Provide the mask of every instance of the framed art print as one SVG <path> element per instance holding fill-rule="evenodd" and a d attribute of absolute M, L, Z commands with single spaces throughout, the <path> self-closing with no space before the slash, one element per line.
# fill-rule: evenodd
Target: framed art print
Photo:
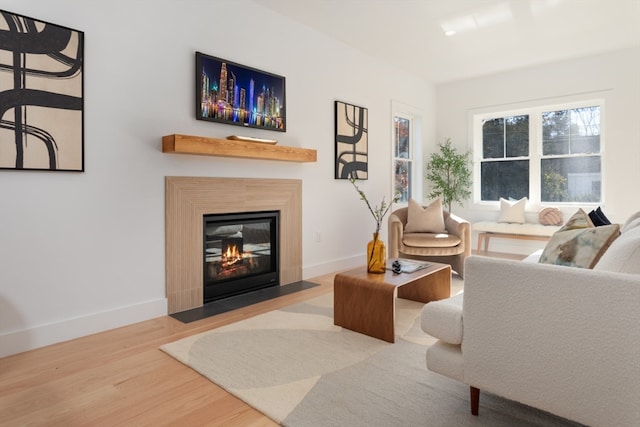
<path fill-rule="evenodd" d="M 83 70 L 84 32 L 0 10 L 0 168 L 20 170 L 84 171 L 83 88 Z"/>
<path fill-rule="evenodd" d="M 368 111 L 366 108 L 353 105 L 335 100 L 335 179 L 368 179 Z"/>

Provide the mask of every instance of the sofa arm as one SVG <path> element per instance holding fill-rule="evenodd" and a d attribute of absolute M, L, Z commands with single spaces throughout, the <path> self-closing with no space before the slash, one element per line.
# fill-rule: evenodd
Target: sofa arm
<path fill-rule="evenodd" d="M 388 253 L 389 258 L 398 258 L 399 256 L 400 243 L 402 242 L 403 235 L 404 225 L 400 218 L 396 215 L 392 213 L 389 217 L 388 222 L 388 236 L 389 240 L 388 245 L 389 255 Z"/>
<path fill-rule="evenodd" d="M 473 256 L 467 259 L 463 303 L 464 334 L 462 346 L 465 383 L 589 425 L 640 425 L 640 411 L 636 405 L 628 406 L 629 396 L 640 396 L 640 275 L 606 272 L 569 267 Z"/>
<path fill-rule="evenodd" d="M 445 227 L 448 233 L 455 235 L 459 237 L 464 250 L 465 257 L 471 256 L 471 227 L 470 223 L 466 220 L 459 217 L 450 213 L 445 216 Z"/>
<path fill-rule="evenodd" d="M 463 321 L 462 316 L 463 292 L 450 298 L 436 301 L 432 301 L 426 304 L 421 311 L 420 319 L 421 321 L 421 329 L 428 334 L 449 344 L 458 345 L 462 344 L 463 332 Z"/>

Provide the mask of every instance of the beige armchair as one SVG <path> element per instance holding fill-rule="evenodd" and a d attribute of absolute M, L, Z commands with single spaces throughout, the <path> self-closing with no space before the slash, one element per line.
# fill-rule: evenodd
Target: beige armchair
<path fill-rule="evenodd" d="M 431 261 L 451 265 L 452 269 L 462 278 L 464 274 L 464 261 L 471 253 L 471 234 L 469 222 L 443 209 L 446 233 L 435 234 L 431 233 L 405 233 L 404 230 L 407 222 L 408 208 L 404 207 L 393 212 L 388 218 L 388 234 L 389 238 L 388 247 L 390 258 L 406 258 Z"/>

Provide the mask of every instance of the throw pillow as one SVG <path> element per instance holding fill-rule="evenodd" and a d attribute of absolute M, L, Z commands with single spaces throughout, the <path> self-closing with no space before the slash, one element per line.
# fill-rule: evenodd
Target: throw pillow
<path fill-rule="evenodd" d="M 500 216 L 498 222 L 505 223 L 518 223 L 523 224 L 525 221 L 525 217 L 524 212 L 527 198 L 525 197 L 519 200 L 515 201 L 510 201 L 500 197 Z"/>
<path fill-rule="evenodd" d="M 404 233 L 446 233 L 444 218 L 442 207 L 442 202 L 439 198 L 435 200 L 426 207 L 423 208 L 419 203 L 410 197 L 408 205 L 407 223 L 405 227 Z"/>
<path fill-rule="evenodd" d="M 580 208 L 567 222 L 561 229 L 554 233 L 543 251 L 539 261 L 541 263 L 587 268 L 593 268 L 612 242 L 620 235 L 618 224 L 595 227 L 587 214 Z"/>
<path fill-rule="evenodd" d="M 591 211 L 588 215 L 591 220 L 595 226 L 611 225 L 610 221 L 602 211 L 600 207 L 596 209 Z"/>
<path fill-rule="evenodd" d="M 578 209 L 578 210 L 567 222 L 559 231 L 574 229 L 591 228 L 596 227 L 592 222 L 589 217 L 582 209 Z"/>
<path fill-rule="evenodd" d="M 546 207 L 541 209 L 539 213 L 539 220 L 540 224 L 545 225 L 551 225 L 558 226 L 563 224 L 563 214 L 559 209 L 550 207 Z"/>

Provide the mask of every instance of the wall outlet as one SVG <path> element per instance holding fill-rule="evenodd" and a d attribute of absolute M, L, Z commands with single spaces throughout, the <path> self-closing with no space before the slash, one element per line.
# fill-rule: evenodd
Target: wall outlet
<path fill-rule="evenodd" d="M 316 243 L 321 243 L 322 239 L 321 233 L 320 231 L 316 231 Z"/>

